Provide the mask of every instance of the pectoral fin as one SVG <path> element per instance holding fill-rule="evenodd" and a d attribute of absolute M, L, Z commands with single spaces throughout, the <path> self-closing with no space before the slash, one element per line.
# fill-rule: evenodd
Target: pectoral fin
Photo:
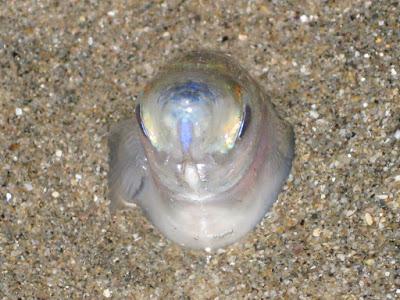
<path fill-rule="evenodd" d="M 145 176 L 145 158 L 144 151 L 139 138 L 139 129 L 133 120 L 126 120 L 119 123 L 113 127 L 110 133 L 108 141 L 109 149 L 109 190 L 111 202 L 110 205 L 111 211 L 114 212 L 119 209 L 135 207 L 135 202 L 137 197 L 140 193 L 144 184 Z"/>

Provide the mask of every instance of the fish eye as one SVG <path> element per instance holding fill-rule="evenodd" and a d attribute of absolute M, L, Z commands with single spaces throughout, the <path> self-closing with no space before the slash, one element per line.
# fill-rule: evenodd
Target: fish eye
<path fill-rule="evenodd" d="M 244 119 L 239 130 L 239 134 L 238 137 L 241 138 L 242 138 L 246 131 L 249 125 L 251 118 L 251 109 L 249 105 L 246 105 L 245 109 L 244 118 Z"/>
<path fill-rule="evenodd" d="M 142 121 L 141 113 L 140 104 L 138 104 L 135 109 L 136 118 L 138 123 L 140 126 L 142 132 L 148 139 L 149 137 Z"/>

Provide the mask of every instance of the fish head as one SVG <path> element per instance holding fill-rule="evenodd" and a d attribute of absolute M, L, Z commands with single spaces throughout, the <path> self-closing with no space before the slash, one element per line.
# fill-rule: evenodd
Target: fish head
<path fill-rule="evenodd" d="M 186 69 L 178 68 L 163 72 L 152 81 L 140 98 L 136 110 L 137 120 L 142 130 L 143 135 L 142 139 L 148 160 L 154 176 L 160 184 L 164 185 L 178 194 L 187 196 L 193 199 L 203 199 L 225 191 L 230 188 L 238 182 L 251 163 L 251 158 L 254 153 L 257 140 L 257 127 L 261 113 L 257 109 L 257 103 L 251 103 L 250 92 L 243 83 L 234 78 L 232 74 L 213 68 L 191 66 Z"/>

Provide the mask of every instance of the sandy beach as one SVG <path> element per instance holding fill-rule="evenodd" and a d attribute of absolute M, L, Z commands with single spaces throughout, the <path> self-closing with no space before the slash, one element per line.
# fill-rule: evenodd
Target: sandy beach
<path fill-rule="evenodd" d="M 1 1 L 0 9 L 0 299 L 400 299 L 400 3 L 396 1 L 142 1 Z M 133 117 L 135 102 L 146 84 L 165 62 L 180 53 L 199 48 L 216 49 L 232 54 L 264 87 L 282 117 L 294 126 L 296 138 L 296 154 L 290 176 L 273 208 L 258 227 L 238 243 L 213 253 L 185 249 L 165 239 L 145 218 L 139 208 L 110 216 L 107 181 L 108 165 L 107 135 L 111 126 L 122 119 Z"/>

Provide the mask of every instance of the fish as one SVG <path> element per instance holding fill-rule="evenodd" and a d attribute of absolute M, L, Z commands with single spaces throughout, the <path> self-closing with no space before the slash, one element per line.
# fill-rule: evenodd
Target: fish
<path fill-rule="evenodd" d="M 135 103 L 135 115 L 113 126 L 108 136 L 109 154 L 109 192 L 111 213 L 139 206 L 150 222 L 167 238 L 184 247 L 195 249 L 213 250 L 225 247 L 242 239 L 259 224 L 276 200 L 290 172 L 294 156 L 295 140 L 293 127 L 279 116 L 266 90 L 231 56 L 222 52 L 209 50 L 195 50 L 174 58 L 167 63 L 145 87 Z"/>

